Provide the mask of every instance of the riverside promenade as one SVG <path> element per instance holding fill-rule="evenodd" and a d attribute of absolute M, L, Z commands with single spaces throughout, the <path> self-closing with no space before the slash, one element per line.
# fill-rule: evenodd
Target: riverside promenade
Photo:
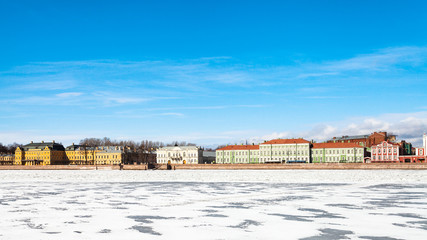
<path fill-rule="evenodd" d="M 427 170 L 427 163 L 313 163 L 304 164 L 192 164 L 172 165 L 172 170 L 290 170 L 295 169 L 304 170 Z M 120 170 L 120 165 L 49 165 L 45 166 L 37 165 L 28 166 L 18 165 L 5 165 L 0 166 L 0 170 Z M 123 165 L 121 170 L 148 170 L 147 165 Z M 167 165 L 165 164 L 159 164 L 157 170 L 167 170 Z"/>

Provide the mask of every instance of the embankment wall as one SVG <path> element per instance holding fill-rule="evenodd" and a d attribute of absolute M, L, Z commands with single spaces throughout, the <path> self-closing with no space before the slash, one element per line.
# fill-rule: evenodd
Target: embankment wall
<path fill-rule="evenodd" d="M 317 163 L 315 164 L 196 164 L 172 165 L 172 169 L 177 170 L 289 170 L 293 169 L 320 170 L 397 170 L 427 170 L 427 163 L 348 163 Z M 96 166 L 92 165 L 56 165 L 40 166 L 34 165 L 32 166 L 5 165 L 0 166 L 0 170 L 120 170 L 120 165 L 100 165 Z M 123 165 L 123 170 L 147 170 L 147 165 Z M 158 170 L 166 170 L 167 166 L 164 164 L 159 166 Z"/>

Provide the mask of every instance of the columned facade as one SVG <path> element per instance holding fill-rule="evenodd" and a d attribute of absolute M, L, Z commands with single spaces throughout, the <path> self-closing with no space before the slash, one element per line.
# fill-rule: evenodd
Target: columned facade
<path fill-rule="evenodd" d="M 199 164 L 203 163 L 203 151 L 200 147 L 192 146 L 174 146 L 170 147 L 164 147 L 157 149 L 157 163 L 162 164 Z"/>

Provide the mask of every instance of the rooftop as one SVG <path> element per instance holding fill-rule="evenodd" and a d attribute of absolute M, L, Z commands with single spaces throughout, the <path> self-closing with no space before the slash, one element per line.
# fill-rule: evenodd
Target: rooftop
<path fill-rule="evenodd" d="M 227 146 L 216 150 L 257 150 L 259 149 L 259 145 L 231 145 Z"/>
<path fill-rule="evenodd" d="M 274 139 L 261 144 L 289 144 L 306 143 L 310 143 L 310 142 L 304 139 L 301 138 L 297 139 Z"/>
<path fill-rule="evenodd" d="M 337 143 L 313 143 L 313 149 L 322 148 L 364 148 L 364 147 L 359 145 L 355 143 L 343 143 L 339 142 Z"/>
<path fill-rule="evenodd" d="M 63 145 L 61 144 L 55 143 L 54 141 L 52 142 L 44 142 L 36 143 L 30 142 L 32 143 L 23 146 L 22 149 L 25 151 L 27 151 L 31 149 L 43 149 L 47 147 L 52 150 L 64 151 L 65 149 Z"/>

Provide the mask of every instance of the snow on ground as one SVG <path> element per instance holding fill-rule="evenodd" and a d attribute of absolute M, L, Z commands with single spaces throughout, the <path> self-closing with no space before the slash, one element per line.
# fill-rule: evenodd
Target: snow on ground
<path fill-rule="evenodd" d="M 425 239 L 427 235 L 427 171 L 355 170 L 277 170 L 187 171 L 11 171 L 0 171 L 0 239 L 209 239 Z"/>

